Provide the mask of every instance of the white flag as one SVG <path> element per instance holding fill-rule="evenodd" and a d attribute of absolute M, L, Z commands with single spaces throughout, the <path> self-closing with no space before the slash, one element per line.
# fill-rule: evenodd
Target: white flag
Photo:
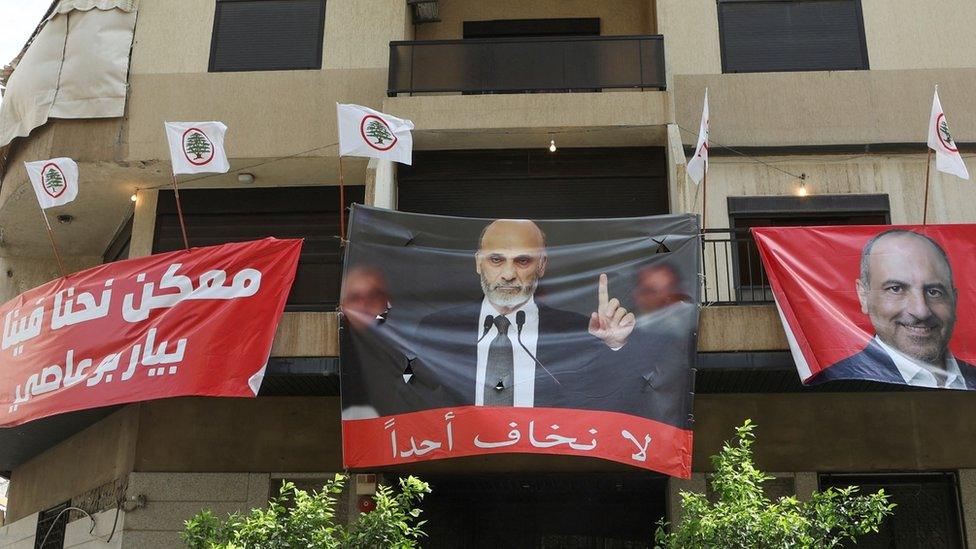
<path fill-rule="evenodd" d="M 79 173 L 77 165 L 72 159 L 64 157 L 24 163 L 29 177 L 41 208 L 45 209 L 66 204 L 74 200 L 78 192 L 78 179 Z"/>
<path fill-rule="evenodd" d="M 703 108 L 698 139 L 693 157 L 688 161 L 686 171 L 687 175 L 697 184 L 701 182 L 708 168 L 709 125 L 708 91 L 706 87 Z"/>
<path fill-rule="evenodd" d="M 165 129 L 169 147 L 173 174 L 214 173 L 225 173 L 229 171 L 230 167 L 224 146 L 224 138 L 227 128 L 222 122 L 165 122 Z"/>
<path fill-rule="evenodd" d="M 964 162 L 952 137 L 949 128 L 938 94 L 937 85 L 934 94 L 928 133 L 928 147 L 936 152 L 936 167 L 939 171 L 955 175 L 963 179 L 969 180 L 969 174 Z"/>
<path fill-rule="evenodd" d="M 337 103 L 337 116 L 339 135 L 339 155 L 344 156 L 356 156 L 377 158 L 394 161 L 409 165 L 412 161 L 412 137 L 411 130 L 415 127 L 411 121 L 394 117 L 359 105 Z"/>

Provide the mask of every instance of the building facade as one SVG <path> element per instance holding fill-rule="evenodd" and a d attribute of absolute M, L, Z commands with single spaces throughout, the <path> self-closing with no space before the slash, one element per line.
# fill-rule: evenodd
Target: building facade
<path fill-rule="evenodd" d="M 584 458 L 509 455 L 458 459 L 374 472 L 387 479 L 412 472 L 430 481 L 435 492 L 425 504 L 430 547 L 626 547 L 651 538 L 657 519 L 679 520 L 678 491 L 707 491 L 708 458 L 746 417 L 758 423 L 757 465 L 776 474 L 770 493 L 806 496 L 818 488 L 855 483 L 893 493 L 899 509 L 870 547 L 964 547 L 976 539 L 976 402 L 966 392 L 913 390 L 864 382 L 802 387 L 747 228 L 757 225 L 921 223 L 930 101 L 935 83 L 965 158 L 976 149 L 976 106 L 967 100 L 976 80 L 976 3 L 942 0 L 937 10 L 908 0 L 654 0 L 491 2 L 468 0 L 158 0 L 93 2 L 62 0 L 53 6 L 45 27 L 62 26 L 65 45 L 73 34 L 116 24 L 124 38 L 106 46 L 127 53 L 124 70 L 86 58 L 87 50 L 64 47 L 54 90 L 98 89 L 98 107 L 76 108 L 56 93 L 45 119 L 11 108 L 45 86 L 40 54 L 26 49 L 8 75 L 4 109 L 20 123 L 0 151 L 0 297 L 4 302 L 59 275 L 22 162 L 61 156 L 74 157 L 82 173 L 79 200 L 58 209 L 54 233 L 69 271 L 182 247 L 162 123 L 167 120 L 220 120 L 226 124 L 231 173 L 183 178 L 180 192 L 191 245 L 207 245 L 266 236 L 306 238 L 296 283 L 274 344 L 268 375 L 258 399 L 168 399 L 68 414 L 0 431 L 0 469 L 10 482 L 0 549 L 38 546 L 50 530 L 46 547 L 178 547 L 182 522 L 206 506 L 220 513 L 262 505 L 283 478 L 311 487 L 342 468 L 339 411 L 337 304 L 341 271 L 336 102 L 360 103 L 415 122 L 413 166 L 342 158 L 346 201 L 414 212 L 483 217 L 586 218 L 701 212 L 704 197 L 703 291 L 696 384 L 693 477 L 685 482 Z M 933 171 L 927 216 L 930 223 L 976 222 L 971 184 Z M 710 98 L 712 149 L 706 192 L 685 179 L 685 158 L 695 143 L 705 88 Z M 121 75 L 122 93 L 85 82 L 106 65 Z M 373 479 L 363 476 L 347 490 L 346 513 L 371 489 Z M 53 521 L 69 503 L 95 516 L 94 537 L 87 518 L 73 510 L 65 527 Z M 31 45 L 45 45 L 43 25 Z"/>

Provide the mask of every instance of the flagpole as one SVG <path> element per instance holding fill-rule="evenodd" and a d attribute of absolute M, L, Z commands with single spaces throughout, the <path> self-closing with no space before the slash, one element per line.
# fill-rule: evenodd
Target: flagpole
<path fill-rule="evenodd" d="M 174 190 L 178 216 L 184 244 L 186 250 L 189 250 L 188 239 L 187 232 L 185 226 L 184 218 L 181 206 L 181 201 L 178 188 L 178 184 L 176 174 L 173 173 L 172 179 Z"/>
<path fill-rule="evenodd" d="M 702 225 L 701 229 L 703 233 L 706 228 L 707 201 L 707 165 L 703 171 L 702 188 L 703 201 L 702 212 Z"/>
<path fill-rule="evenodd" d="M 62 278 L 66 277 L 64 266 L 54 239 L 53 232 L 49 220 L 43 207 L 40 208 L 52 246 L 54 253 Z"/>
<path fill-rule="evenodd" d="M 345 246 L 345 203 L 344 184 L 342 156 L 341 153 L 338 157 L 339 183 L 340 217 L 340 246 Z"/>
<path fill-rule="evenodd" d="M 932 149 L 928 148 L 926 163 L 925 180 L 925 186 L 923 206 L 923 226 L 927 225 L 927 205 L 929 192 L 930 165 L 932 153 Z"/>

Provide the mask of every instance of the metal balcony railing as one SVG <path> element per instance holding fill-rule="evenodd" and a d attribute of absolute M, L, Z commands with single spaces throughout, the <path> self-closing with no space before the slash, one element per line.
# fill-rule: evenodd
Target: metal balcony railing
<path fill-rule="evenodd" d="M 401 93 L 514 93 L 594 91 L 623 88 L 666 88 L 663 36 L 657 35 L 641 36 L 604 36 L 476 39 L 419 41 L 395 41 L 390 43 L 388 93 L 391 97 Z"/>
<path fill-rule="evenodd" d="M 757 247 L 748 229 L 705 229 L 702 235 L 702 265 L 703 271 L 702 304 L 734 305 L 770 303 L 774 300 L 761 261 Z"/>

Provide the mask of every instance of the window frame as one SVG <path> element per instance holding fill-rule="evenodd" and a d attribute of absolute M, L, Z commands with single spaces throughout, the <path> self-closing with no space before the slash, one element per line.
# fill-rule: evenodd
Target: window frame
<path fill-rule="evenodd" d="M 810 69 L 764 69 L 760 71 L 734 70 L 729 69 L 727 62 L 727 53 L 726 42 L 724 38 L 726 33 L 725 24 L 722 14 L 722 4 L 750 4 L 799 3 L 805 0 L 716 0 L 716 14 L 719 32 L 719 40 L 722 74 L 750 74 L 794 72 L 812 72 L 854 70 L 870 70 L 870 60 L 866 40 L 866 34 L 861 0 L 846 0 L 854 3 L 856 17 L 859 28 L 858 39 L 863 66 L 855 68 L 834 68 L 826 69 L 822 68 Z"/>
<path fill-rule="evenodd" d="M 211 35 L 210 51 L 208 65 L 208 73 L 215 73 L 261 72 L 274 71 L 322 70 L 323 61 L 324 39 L 324 32 L 326 16 L 327 0 L 318 0 L 322 15 L 319 21 L 317 32 L 317 42 L 318 46 L 314 66 L 295 68 L 288 67 L 284 68 L 279 67 L 271 68 L 256 68 L 237 70 L 215 68 L 215 56 L 217 48 L 217 37 L 220 26 L 220 10 L 222 4 L 238 2 L 253 2 L 258 0 L 216 0 L 215 4 L 214 19 Z"/>

